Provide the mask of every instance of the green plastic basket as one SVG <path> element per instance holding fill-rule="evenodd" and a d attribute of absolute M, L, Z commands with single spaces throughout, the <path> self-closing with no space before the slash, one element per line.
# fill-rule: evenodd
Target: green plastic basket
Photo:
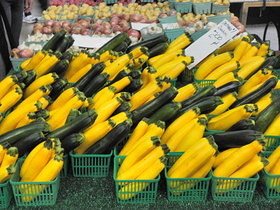
<path fill-rule="evenodd" d="M 208 135 L 212 135 L 213 134 L 225 132 L 225 131 L 211 130 L 206 129 L 204 133 L 204 136 Z M 213 116 L 214 118 L 214 115 Z"/>
<path fill-rule="evenodd" d="M 165 169 L 165 175 L 167 186 L 167 197 L 169 201 L 204 201 L 207 199 L 210 183 L 211 178 L 210 173 L 204 178 L 172 178 L 168 177 L 167 173 L 169 169 L 175 162 L 183 153 L 179 152 L 172 152 L 167 155 L 168 159 L 168 161 L 167 165 Z M 174 185 L 178 185 L 180 187 L 175 188 L 174 189 Z"/>
<path fill-rule="evenodd" d="M 186 28 L 177 28 L 173 29 L 164 29 L 164 33 L 165 33 L 169 41 L 170 42 L 171 42 L 184 33 L 185 29 Z"/>
<path fill-rule="evenodd" d="M 205 29 L 198 31 L 192 34 L 191 35 L 192 38 L 195 42 L 197 40 L 202 36 L 209 31 L 208 29 Z"/>
<path fill-rule="evenodd" d="M 192 11 L 192 2 L 174 2 L 174 6 L 176 11 L 182 13 L 191 13 Z"/>
<path fill-rule="evenodd" d="M 68 173 L 69 161 L 69 155 L 67 154 L 63 156 L 63 160 L 64 162 L 63 167 L 60 173 L 60 177 L 62 178 L 66 177 Z"/>
<path fill-rule="evenodd" d="M 199 80 L 194 77 L 194 82 L 200 87 L 205 87 L 213 84 L 216 80 Z"/>
<path fill-rule="evenodd" d="M 118 0 L 105 0 L 103 1 L 107 4 L 114 4 L 118 2 Z"/>
<path fill-rule="evenodd" d="M 215 13 L 220 13 L 227 12 L 229 9 L 230 5 L 224 5 L 216 4 L 212 4 L 212 13 L 217 14 Z"/>
<path fill-rule="evenodd" d="M 195 14 L 210 14 L 211 12 L 211 7 L 212 3 L 210 2 L 205 2 L 203 3 L 193 3 L 193 10 Z"/>
<path fill-rule="evenodd" d="M 177 15 L 170 15 L 172 16 L 168 16 L 163 18 L 158 18 L 158 19 L 161 24 L 172 23 L 177 23 L 178 22 L 177 17 Z"/>
<path fill-rule="evenodd" d="M 175 1 L 177 0 L 168 0 L 170 9 L 175 9 Z"/>
<path fill-rule="evenodd" d="M 25 159 L 19 159 L 17 164 L 16 167 L 17 169 L 15 174 L 11 177 L 10 182 L 10 183 L 12 187 L 13 195 L 17 206 L 42 206 L 55 205 L 57 198 L 60 182 L 60 178 L 59 176 L 52 181 L 46 182 L 20 182 L 20 175 L 19 177 L 20 168 L 24 160 Z M 23 192 L 22 188 L 29 189 L 27 190 L 23 190 L 26 192 Z"/>
<path fill-rule="evenodd" d="M 74 177 L 107 177 L 108 175 L 110 165 L 110 161 L 113 154 L 113 149 L 110 154 L 87 154 L 77 155 L 72 152 L 69 153 L 71 158 L 71 162 L 72 172 Z"/>
<path fill-rule="evenodd" d="M 231 17 L 230 18 L 230 14 L 225 14 L 227 15 L 220 15 L 208 16 L 207 19 L 208 22 L 213 22 L 218 24 L 224 20 L 226 19 L 226 20 L 230 21 Z"/>
<path fill-rule="evenodd" d="M 134 204 L 137 203 L 147 204 L 145 203 L 155 203 L 156 201 L 157 194 L 158 188 L 158 183 L 160 179 L 160 175 L 156 179 L 148 180 L 118 180 L 116 179 L 118 170 L 125 156 L 119 156 L 114 158 L 114 169 L 113 176 L 115 184 L 116 196 L 117 203 L 125 204 L 128 203 Z"/>
<path fill-rule="evenodd" d="M 11 62 L 14 70 L 17 69 L 19 69 L 21 63 L 30 58 L 14 58 L 10 57 Z"/>
<path fill-rule="evenodd" d="M 211 191 L 212 197 L 214 201 L 238 202 L 251 202 L 253 198 L 257 183 L 259 179 L 259 175 L 257 174 L 251 178 L 236 178 L 220 177 L 216 177 L 212 172 Z"/>
<path fill-rule="evenodd" d="M 266 135 L 264 136 L 266 140 L 265 146 L 264 144 L 265 151 L 274 151 L 280 144 L 280 136 L 274 136 Z"/>
<path fill-rule="evenodd" d="M 273 198 L 280 199 L 280 175 L 273 175 L 269 173 L 268 173 L 264 168 L 262 172 L 262 177 L 264 184 L 263 192 L 267 198 Z"/>
<path fill-rule="evenodd" d="M 12 189 L 9 181 L 5 181 L 7 182 L 0 184 L 0 207 L 1 209 L 8 208 L 10 204 L 10 202 L 12 198 Z"/>

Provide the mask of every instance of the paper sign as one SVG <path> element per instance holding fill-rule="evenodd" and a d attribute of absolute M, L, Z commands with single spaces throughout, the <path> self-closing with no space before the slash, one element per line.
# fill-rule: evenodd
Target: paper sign
<path fill-rule="evenodd" d="M 240 31 L 227 20 L 223 20 L 223 21 L 202 36 L 185 49 L 185 55 L 192 56 L 194 57 L 194 62 L 187 67 L 192 68 L 201 61 L 214 51 L 233 37 Z"/>
<path fill-rule="evenodd" d="M 131 28 L 137 30 L 142 30 L 144 28 L 150 26 L 148 25 L 152 25 L 149 23 L 145 23 L 131 22 Z"/>
<path fill-rule="evenodd" d="M 95 37 L 81 35 L 73 34 L 72 37 L 73 37 L 75 41 L 74 41 L 73 45 L 76 46 L 84 48 L 99 48 L 105 44 L 106 43 L 114 37 L 103 37 L 93 36 Z"/>

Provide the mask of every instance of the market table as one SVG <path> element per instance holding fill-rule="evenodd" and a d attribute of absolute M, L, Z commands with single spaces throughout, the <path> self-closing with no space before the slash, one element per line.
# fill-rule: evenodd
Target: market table
<path fill-rule="evenodd" d="M 61 178 L 60 187 L 56 205 L 52 206 L 32 207 L 16 207 L 15 203 L 12 199 L 9 209 L 86 209 L 126 209 L 126 210 L 143 209 L 197 209 L 201 210 L 206 209 L 244 209 L 248 210 L 252 209 L 256 210 L 279 209 L 280 203 L 280 199 L 267 199 L 261 189 L 262 184 L 259 182 L 252 202 L 229 202 L 213 201 L 209 192 L 207 201 L 203 202 L 171 202 L 167 200 L 166 185 L 163 173 L 161 177 L 156 203 L 152 204 L 117 204 L 115 196 L 115 188 L 111 170 L 108 177 L 102 178 L 81 178 L 73 177 L 70 170 L 67 177 Z"/>

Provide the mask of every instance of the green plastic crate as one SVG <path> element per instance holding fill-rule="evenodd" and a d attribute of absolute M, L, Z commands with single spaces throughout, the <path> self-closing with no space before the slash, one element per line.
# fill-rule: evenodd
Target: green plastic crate
<path fill-rule="evenodd" d="M 107 177 L 108 175 L 110 165 L 110 161 L 113 154 L 113 149 L 110 154 L 87 154 L 77 155 L 72 152 L 70 152 L 71 161 L 72 173 L 74 177 Z"/>
<path fill-rule="evenodd" d="M 177 15 L 170 15 L 172 16 L 168 16 L 163 18 L 158 18 L 158 19 L 161 24 L 172 23 L 177 23 L 178 22 L 177 17 Z"/>
<path fill-rule="evenodd" d="M 26 60 L 30 58 L 14 58 L 10 57 L 11 62 L 14 70 L 15 70 L 20 68 L 20 64 Z"/>
<path fill-rule="evenodd" d="M 202 36 L 209 31 L 208 29 L 205 29 L 198 31 L 192 34 L 191 35 L 192 38 L 195 42 L 197 40 Z"/>
<path fill-rule="evenodd" d="M 168 0 L 170 9 L 175 9 L 175 1 L 177 0 Z"/>
<path fill-rule="evenodd" d="M 216 80 L 199 80 L 194 77 L 194 82 L 200 87 L 205 87 L 213 84 Z"/>
<path fill-rule="evenodd" d="M 211 178 L 210 173 L 204 178 L 172 178 L 168 177 L 167 173 L 168 171 L 176 161 L 183 153 L 181 152 L 172 152 L 167 155 L 168 159 L 168 161 L 167 165 L 165 169 L 165 177 L 167 185 L 167 197 L 169 201 L 204 201 L 207 199 L 210 183 Z M 179 187 L 174 189 L 173 185 L 179 185 Z M 187 185 L 187 190 L 186 188 Z"/>
<path fill-rule="evenodd" d="M 67 154 L 63 156 L 63 160 L 64 162 L 63 167 L 60 173 L 60 177 L 62 178 L 66 177 L 68 173 L 69 161 L 69 155 Z"/>
<path fill-rule="evenodd" d="M 11 177 L 10 182 L 10 183 L 12 187 L 13 195 L 17 206 L 44 206 L 55 205 L 57 198 L 59 188 L 60 184 L 60 178 L 59 176 L 52 181 L 46 182 L 20 182 L 20 175 L 19 177 L 20 168 L 24 160 L 25 159 L 19 159 L 17 164 L 16 167 L 17 169 L 15 174 Z M 27 188 L 29 189 L 24 191 L 26 192 L 22 192 L 22 188 Z M 25 200 L 23 200 L 27 198 L 32 198 L 34 199 Z M 33 191 L 38 191 L 36 192 Z"/>
<path fill-rule="evenodd" d="M 204 135 L 212 135 L 213 134 L 225 132 L 225 131 L 211 130 L 206 129 L 204 133 Z M 213 115 L 212 115 L 213 117 L 215 116 Z"/>
<path fill-rule="evenodd" d="M 173 29 L 164 29 L 164 33 L 165 33 L 169 41 L 170 42 L 171 42 L 184 33 L 185 29 L 186 28 L 177 28 Z"/>
<path fill-rule="evenodd" d="M 208 22 L 213 22 L 218 24 L 224 20 L 226 19 L 226 20 L 230 21 L 231 19 L 230 14 L 225 14 L 227 15 L 220 15 L 208 16 L 207 19 Z"/>
<path fill-rule="evenodd" d="M 193 10 L 195 14 L 210 14 L 211 12 L 211 7 L 212 3 L 210 2 L 205 2 L 203 3 L 193 3 Z"/>
<path fill-rule="evenodd" d="M 220 13 L 227 12 L 229 9 L 230 5 L 224 5 L 216 4 L 212 4 L 212 13 L 217 14 L 215 13 Z"/>
<path fill-rule="evenodd" d="M 280 144 L 280 136 L 274 136 L 266 135 L 264 136 L 266 140 L 265 146 L 264 144 L 265 151 L 274 151 Z"/>
<path fill-rule="evenodd" d="M 217 177 L 212 173 L 211 187 L 211 191 L 212 197 L 214 201 L 238 202 L 251 202 L 253 198 L 257 183 L 259 179 L 259 175 L 257 174 L 251 178 L 235 178 L 221 177 Z M 223 186 L 219 186 L 219 185 L 223 184 Z"/>
<path fill-rule="evenodd" d="M 103 1 L 107 4 L 114 4 L 118 2 L 118 0 L 105 0 Z"/>
<path fill-rule="evenodd" d="M 1 209 L 8 208 L 10 204 L 10 202 L 12 198 L 12 189 L 9 181 L 5 181 L 7 182 L 0 184 L 0 207 Z"/>
<path fill-rule="evenodd" d="M 263 192 L 267 198 L 273 198 L 280 199 L 280 175 L 273 175 L 269 173 L 268 173 L 264 168 L 262 172 L 262 177 L 264 184 Z"/>
<path fill-rule="evenodd" d="M 156 201 L 157 194 L 158 188 L 158 183 L 160 179 L 160 175 L 156 179 L 146 180 L 118 180 L 116 179 L 118 170 L 125 156 L 118 156 L 114 158 L 114 169 L 113 176 L 115 184 L 116 195 L 116 199 L 117 203 L 125 204 L 128 203 L 132 204 L 139 203 L 145 204 L 150 203 L 155 203 Z"/>
<path fill-rule="evenodd" d="M 174 6 L 176 11 L 182 13 L 191 13 L 192 11 L 192 2 L 174 2 Z"/>

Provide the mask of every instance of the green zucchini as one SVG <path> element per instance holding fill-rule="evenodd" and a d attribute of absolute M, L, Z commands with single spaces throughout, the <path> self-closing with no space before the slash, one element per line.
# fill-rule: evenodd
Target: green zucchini
<path fill-rule="evenodd" d="M 215 86 L 213 85 L 210 85 L 203 87 L 199 89 L 190 97 L 186 99 L 181 102 L 183 108 L 192 104 L 196 101 L 204 97 L 209 96 L 213 96 L 216 91 L 217 90 Z"/>
<path fill-rule="evenodd" d="M 60 42 L 55 49 L 55 51 L 59 51 L 59 52 L 63 53 L 67 50 L 69 45 L 69 41 L 70 41 L 66 35 Z"/>
<path fill-rule="evenodd" d="M 100 74 L 95 77 L 90 81 L 87 84 L 82 90 L 87 97 L 91 97 L 92 96 L 100 90 L 106 83 L 107 82 L 110 75 L 107 73 L 104 73 Z"/>
<path fill-rule="evenodd" d="M 60 31 L 54 34 L 50 40 L 48 40 L 48 42 L 43 46 L 42 50 L 55 50 L 58 45 L 59 47 L 60 42 L 62 41 L 65 36 L 67 32 L 67 31 L 63 29 L 63 30 Z"/>
<path fill-rule="evenodd" d="M 168 42 L 168 39 L 166 35 L 165 34 L 161 34 L 157 36 L 152 38 L 148 39 L 138 42 L 135 44 L 131 45 L 128 47 L 126 52 L 128 53 L 132 51 L 134 49 L 140 46 L 145 47 L 147 47 L 149 49 L 160 43 L 164 43 Z"/>
<path fill-rule="evenodd" d="M 165 52 L 169 45 L 169 43 L 168 42 L 165 42 L 157 44 L 149 49 L 149 56 L 150 58 L 156 56 Z"/>
<path fill-rule="evenodd" d="M 28 75 L 26 71 L 22 70 L 21 70 L 17 72 L 14 72 L 12 75 L 17 78 L 15 80 L 16 83 L 21 82 L 25 81 L 24 80 L 27 76 Z"/>
<path fill-rule="evenodd" d="M 131 71 L 132 70 L 126 69 L 121 70 L 117 75 L 116 75 L 114 79 L 109 82 L 106 86 L 109 86 L 117 81 L 118 81 L 126 76 L 128 76 Z"/>
<path fill-rule="evenodd" d="M 123 91 L 127 92 L 132 93 L 136 91 L 142 87 L 143 83 L 143 80 L 142 82 L 141 78 L 137 79 L 133 79 L 131 83 L 122 90 Z"/>
<path fill-rule="evenodd" d="M 56 73 L 61 76 L 64 75 L 64 74 L 67 69 L 69 65 L 69 60 L 65 59 L 63 59 L 59 61 L 48 71 L 49 73 L 52 72 Z"/>
<path fill-rule="evenodd" d="M 264 132 L 271 123 L 276 116 L 280 113 L 280 97 L 276 98 L 275 99 L 275 100 L 262 111 L 256 116 L 254 120 L 255 120 L 255 126 L 254 130 L 262 132 Z"/>
<path fill-rule="evenodd" d="M 49 118 L 50 114 L 48 110 L 44 109 L 41 109 L 35 112 L 29 112 L 27 116 L 30 118 L 28 119 L 34 119 L 41 118 L 45 119 Z"/>
<path fill-rule="evenodd" d="M 134 79 L 138 79 L 142 77 L 141 76 L 142 72 L 139 70 L 134 70 L 132 71 L 127 75 L 130 76 Z"/>
<path fill-rule="evenodd" d="M 187 68 L 184 70 L 183 70 L 177 78 L 176 83 L 176 88 L 179 88 L 188 84 L 191 83 L 195 84 L 195 85 L 197 88 L 198 90 L 198 88 L 197 84 L 193 83 L 194 79 L 193 71 L 192 71 Z"/>
<path fill-rule="evenodd" d="M 69 63 L 75 54 L 75 53 L 71 51 L 67 51 L 63 53 L 60 59 L 62 60 L 65 59 L 69 61 Z"/>
<path fill-rule="evenodd" d="M 16 128 L 13 130 L 5 133 L 0 136 L 0 144 L 5 143 L 3 142 L 8 142 L 9 144 L 13 144 L 19 140 L 35 132 L 46 132 L 50 131 L 50 125 L 43 121 L 43 123 L 41 118 L 38 118 L 40 119 L 34 121 L 31 123 L 21 127 Z"/>
<path fill-rule="evenodd" d="M 212 95 L 217 96 L 222 96 L 228 93 L 237 92 L 238 92 L 239 87 L 240 89 L 241 83 L 238 81 L 233 81 L 229 82 L 217 88 L 216 92 Z"/>
<path fill-rule="evenodd" d="M 83 133 L 73 133 L 65 137 L 60 140 L 61 142 L 61 146 L 64 150 L 65 155 L 66 154 L 69 153 L 69 152 L 77 147 L 82 144 L 85 139 L 85 135 L 84 137 Z"/>
<path fill-rule="evenodd" d="M 128 47 L 129 46 L 127 42 L 124 41 L 122 42 L 114 48 L 113 47 L 113 51 L 118 52 L 126 52 L 126 51 Z"/>
<path fill-rule="evenodd" d="M 50 97 L 54 100 L 61 94 L 68 84 L 68 83 L 67 79 L 64 78 L 61 78 L 57 79 L 52 85 L 51 83 L 52 88 L 51 92 L 49 94 Z"/>
<path fill-rule="evenodd" d="M 253 130 L 239 130 L 237 131 L 228 131 L 212 134 L 215 140 L 215 142 L 218 146 L 218 150 L 221 151 L 231 148 L 240 147 L 250 143 L 255 140 L 263 138 L 263 136 L 262 132 L 257 131 Z"/>
<path fill-rule="evenodd" d="M 68 44 L 67 49 L 71 47 L 75 41 L 71 34 L 67 36 L 68 40 Z"/>
<path fill-rule="evenodd" d="M 130 131 L 130 129 L 132 125 L 132 121 L 133 120 L 129 119 L 119 124 L 115 127 L 107 134 L 97 142 L 88 148 L 85 152 L 85 154 L 109 154 L 115 146 L 124 141 L 127 137 Z"/>
<path fill-rule="evenodd" d="M 76 109 L 71 109 L 68 115 L 66 120 L 66 124 L 74 120 L 75 119 L 79 119 L 77 117 L 81 115 L 82 113 L 81 114 L 80 110 Z"/>
<path fill-rule="evenodd" d="M 149 117 L 149 120 L 150 118 L 151 122 L 155 122 L 159 120 L 163 121 L 165 122 L 169 120 L 176 115 L 181 108 L 182 106 L 180 102 L 171 102 L 162 106 L 162 107 L 155 111 L 156 112 Z"/>
<path fill-rule="evenodd" d="M 44 141 L 46 138 L 43 132 L 37 132 L 39 131 L 32 133 L 24 137 L 18 141 L 11 145 L 18 148 L 19 157 L 21 157 L 26 154 L 28 153 L 35 147 L 40 143 Z"/>
<path fill-rule="evenodd" d="M 148 117 L 154 113 L 154 112 L 167 103 L 171 102 L 176 96 L 178 93 L 177 89 L 176 88 L 171 86 L 171 87 L 168 88 L 160 93 L 157 97 L 150 101 L 144 104 L 136 109 L 132 111 L 132 119 L 134 124 L 138 123 L 142 118 L 147 117 Z"/>
<path fill-rule="evenodd" d="M 280 68 L 280 55 L 276 55 L 278 56 L 273 56 L 267 57 L 263 64 L 261 65 L 259 69 L 269 68 L 278 69 Z"/>
<path fill-rule="evenodd" d="M 74 84 L 74 87 L 79 88 L 77 89 L 82 90 L 90 83 L 92 83 L 93 79 L 99 75 L 104 69 L 106 65 L 105 65 L 103 61 L 92 66 L 92 68 L 80 79 Z"/>
<path fill-rule="evenodd" d="M 132 106 L 130 102 L 129 101 L 126 101 L 122 102 L 120 106 L 113 112 L 112 116 L 113 116 L 121 112 L 125 112 L 129 111 Z"/>
<path fill-rule="evenodd" d="M 117 46 L 119 45 L 126 40 L 129 39 L 129 38 L 126 32 L 122 32 L 118 34 L 111 39 L 97 50 L 95 53 L 101 54 L 105 52 L 105 51 L 112 50 Z"/>
<path fill-rule="evenodd" d="M 47 137 L 58 138 L 62 139 L 71 134 L 74 133 L 80 132 L 81 130 L 85 129 L 94 123 L 95 119 L 97 118 L 97 114 L 94 109 L 83 113 L 73 121 L 71 121 L 67 123 L 61 127 L 53 131 L 47 135 Z"/>
<path fill-rule="evenodd" d="M 254 129 L 255 125 L 255 121 L 254 120 L 249 118 L 250 119 L 243 119 L 234 124 L 234 125 L 227 130 L 227 131 L 231 131 L 242 130 Z"/>
<path fill-rule="evenodd" d="M 23 83 L 27 86 L 31 84 L 36 78 L 36 72 L 33 70 L 28 70 L 30 71 L 25 71 L 27 72 L 27 76 L 23 81 Z"/>
<path fill-rule="evenodd" d="M 276 85 L 278 81 L 279 80 L 275 77 L 271 77 L 273 78 L 270 78 L 261 85 L 260 87 L 244 96 L 245 97 L 240 98 L 231 105 L 230 108 L 231 109 L 244 104 L 254 103 L 256 102 L 262 97 L 271 91 Z"/>

